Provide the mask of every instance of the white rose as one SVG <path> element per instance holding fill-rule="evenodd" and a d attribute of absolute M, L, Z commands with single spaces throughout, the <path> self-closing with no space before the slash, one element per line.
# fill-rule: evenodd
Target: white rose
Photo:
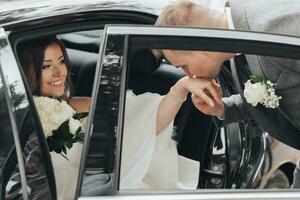
<path fill-rule="evenodd" d="M 44 131 L 44 135 L 45 133 L 46 138 L 50 136 L 52 136 L 52 130 L 53 130 L 50 124 L 45 123 L 43 124 L 42 125 Z"/>
<path fill-rule="evenodd" d="M 256 106 L 259 102 L 263 102 L 267 94 L 267 89 L 266 85 L 261 82 L 252 84 L 250 80 L 249 80 L 245 83 L 244 96 L 247 102 L 251 104 L 252 106 Z"/>
<path fill-rule="evenodd" d="M 81 127 L 81 125 L 80 121 L 73 118 L 70 118 L 69 123 L 69 127 L 70 133 L 75 134 L 79 127 Z"/>
<path fill-rule="evenodd" d="M 59 106 L 59 110 L 66 115 L 67 118 L 70 118 L 76 113 L 74 109 L 68 104 L 66 103 L 68 102 L 62 101 L 61 101 Z"/>
<path fill-rule="evenodd" d="M 58 100 L 46 97 L 35 97 L 34 99 L 35 103 L 37 106 L 38 110 L 41 110 L 48 113 L 49 112 L 53 111 L 53 110 L 57 109 L 57 108 L 60 103 Z"/>
<path fill-rule="evenodd" d="M 46 137 L 47 137 L 52 135 L 52 131 L 57 129 L 63 122 L 69 119 L 76 113 L 65 101 L 61 101 L 61 102 L 55 99 L 46 97 L 38 97 L 34 96 L 34 100 L 42 125 Z M 73 123 L 73 127 L 76 127 L 76 123 Z M 76 132 L 77 128 L 75 131 Z"/>

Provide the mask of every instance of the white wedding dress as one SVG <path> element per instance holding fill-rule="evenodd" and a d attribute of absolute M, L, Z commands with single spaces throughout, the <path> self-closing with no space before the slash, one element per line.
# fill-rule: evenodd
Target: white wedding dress
<path fill-rule="evenodd" d="M 151 93 L 146 93 L 136 96 L 129 90 L 126 97 L 126 106 L 124 130 L 122 149 L 121 170 L 120 189 L 194 189 L 197 187 L 199 170 L 199 162 L 183 157 L 178 155 L 175 141 L 171 138 L 173 130 L 173 122 L 168 125 L 157 137 L 156 134 L 156 128 L 157 112 L 159 104 L 163 97 L 157 94 Z"/>
<path fill-rule="evenodd" d="M 74 200 L 78 176 L 82 150 L 83 145 L 79 143 L 74 143 L 72 148 L 67 152 L 67 156 L 69 160 L 70 161 L 67 160 L 62 156 L 54 152 L 51 152 L 52 163 L 53 165 L 56 183 L 56 187 L 58 200 Z"/>
<path fill-rule="evenodd" d="M 185 189 L 194 189 L 197 185 L 199 170 L 199 162 L 182 157 L 178 155 L 175 142 L 170 138 L 173 130 L 173 123 L 169 123 L 171 124 L 156 137 L 156 119 L 158 106 L 163 97 L 157 94 L 150 93 L 146 93 L 136 96 L 129 90 L 126 97 L 125 119 L 122 149 L 121 170 L 120 189 L 176 189 L 180 188 Z M 67 156 L 69 161 L 58 154 L 51 152 L 51 155 L 56 181 L 58 200 L 65 200 L 74 199 L 82 150 L 82 144 L 76 143 L 68 152 Z"/>

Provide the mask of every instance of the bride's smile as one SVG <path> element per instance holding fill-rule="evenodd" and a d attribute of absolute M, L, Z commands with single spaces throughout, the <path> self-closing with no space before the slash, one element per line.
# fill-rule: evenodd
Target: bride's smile
<path fill-rule="evenodd" d="M 54 81 L 47 83 L 50 85 L 54 87 L 59 87 L 63 86 L 63 81 L 65 80 L 56 80 L 58 81 Z"/>

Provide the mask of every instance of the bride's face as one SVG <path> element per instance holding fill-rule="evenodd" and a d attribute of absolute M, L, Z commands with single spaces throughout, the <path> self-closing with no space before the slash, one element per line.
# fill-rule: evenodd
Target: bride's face
<path fill-rule="evenodd" d="M 41 79 L 40 88 L 40 92 L 41 96 L 46 96 L 59 97 L 63 95 L 64 94 L 66 77 L 67 75 L 67 69 L 64 58 L 63 53 L 58 43 L 53 43 L 48 46 L 45 50 L 44 59 L 42 66 Z"/>

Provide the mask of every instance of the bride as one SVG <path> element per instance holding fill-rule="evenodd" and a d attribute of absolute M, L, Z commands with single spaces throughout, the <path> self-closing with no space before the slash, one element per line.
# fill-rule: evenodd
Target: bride
<path fill-rule="evenodd" d="M 179 156 L 176 149 L 176 145 L 171 138 L 173 124 L 173 120 L 189 92 L 200 97 L 205 102 L 213 107 L 215 103 L 220 103 L 221 100 L 220 89 L 214 80 L 209 80 L 197 78 L 184 77 L 175 84 L 166 95 L 162 96 L 151 93 L 146 93 L 135 96 L 132 91 L 127 91 L 125 110 L 125 117 L 120 185 L 120 189 L 168 189 L 185 188 L 180 179 L 180 166 L 186 164 L 190 166 L 194 169 L 193 173 L 198 173 L 199 163 Z M 69 62 L 67 53 L 62 43 L 56 37 L 49 37 L 27 43 L 20 56 L 20 61 L 25 68 L 25 72 L 27 77 L 29 86 L 33 95 L 50 97 L 64 100 L 77 112 L 88 112 L 90 103 L 90 98 L 86 97 L 74 97 L 70 95 L 71 87 L 70 75 L 68 70 Z M 57 153 L 51 153 L 54 170 L 57 186 L 58 199 L 74 199 L 75 189 L 77 181 L 82 145 L 76 142 L 68 153 L 69 162 Z M 192 174 L 196 180 L 198 175 Z"/>

